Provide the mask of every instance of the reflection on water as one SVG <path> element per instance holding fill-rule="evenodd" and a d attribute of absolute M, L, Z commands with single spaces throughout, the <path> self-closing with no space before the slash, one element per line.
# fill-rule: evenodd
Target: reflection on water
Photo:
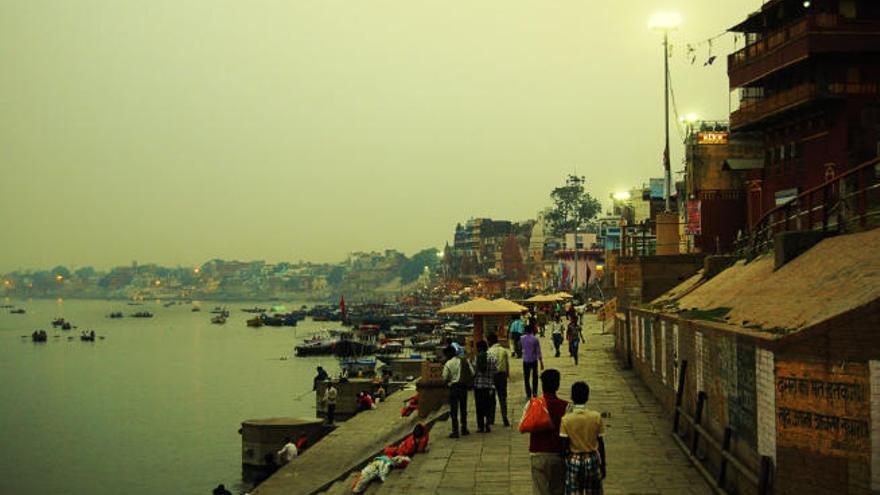
<path fill-rule="evenodd" d="M 240 488 L 240 444 L 238 429 L 242 419 L 281 416 L 314 416 L 313 395 L 302 393 L 310 388 L 316 365 L 338 370 L 333 358 L 292 358 L 293 345 L 329 324 L 304 321 L 294 328 L 246 328 L 243 304 L 228 304 L 232 314 L 225 325 L 210 325 L 212 303 L 202 303 L 202 312 L 192 312 L 189 305 L 167 306 L 154 301 L 131 307 L 122 302 L 65 300 L 5 301 L 28 310 L 24 315 L 9 314 L 9 309 L 0 309 L 0 388 L 3 392 L 0 416 L 0 493 L 180 494 L 204 494 L 220 483 Z M 61 316 L 79 327 L 69 331 L 51 328 L 51 320 Z M 47 343 L 32 343 L 29 334 L 40 327 L 50 333 Z M 81 343 L 77 335 L 86 328 L 107 339 Z M 130 318 L 126 315 L 141 310 L 153 312 L 154 318 Z M 113 320 L 106 316 L 117 310 L 127 317 Z"/>

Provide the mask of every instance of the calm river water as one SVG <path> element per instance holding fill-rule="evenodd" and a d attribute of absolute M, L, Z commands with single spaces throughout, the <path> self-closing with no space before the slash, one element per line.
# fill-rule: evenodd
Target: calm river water
<path fill-rule="evenodd" d="M 208 494 L 221 481 L 238 494 L 245 489 L 240 480 L 240 422 L 245 419 L 279 416 L 314 416 L 313 394 L 295 400 L 310 388 L 316 365 L 322 365 L 334 374 L 339 368 L 333 358 L 292 358 L 293 346 L 329 324 L 307 320 L 294 327 L 252 329 L 245 326 L 246 314 L 239 310 L 254 303 L 226 303 L 232 314 L 225 326 L 208 323 L 214 303 L 202 302 L 202 312 L 192 312 L 189 305 L 166 306 L 153 302 L 131 307 L 124 302 L 65 300 L 4 301 L 26 309 L 27 315 L 9 314 L 9 309 L 0 309 L 0 494 Z M 93 329 L 107 340 L 80 342 L 78 329 L 64 332 L 50 328 L 54 317 L 64 317 L 81 328 Z M 32 344 L 29 335 L 36 327 L 49 331 L 48 343 Z M 126 315 L 144 309 L 156 314 L 152 319 L 130 318 Z M 123 311 L 125 319 L 105 318 L 112 311 Z"/>

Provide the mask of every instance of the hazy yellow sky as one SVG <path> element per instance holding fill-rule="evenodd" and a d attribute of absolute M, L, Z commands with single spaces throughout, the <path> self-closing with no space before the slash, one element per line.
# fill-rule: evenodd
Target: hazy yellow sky
<path fill-rule="evenodd" d="M 679 110 L 722 120 L 729 114 L 725 55 L 733 48 L 731 35 L 715 44 L 716 64 L 702 68 L 709 47 L 700 46 L 695 66 L 686 62 L 685 45 L 719 33 L 759 7 L 761 0 L 611 0 L 435 0 L 0 0 L 0 271 L 58 264 L 108 266 L 138 261 L 189 265 L 215 257 L 245 259 L 335 261 L 355 250 L 396 248 L 408 253 L 450 240 L 455 223 L 473 216 L 526 220 L 548 203 L 548 192 L 575 168 L 587 177 L 590 190 L 605 201 L 609 193 L 662 175 L 662 63 L 660 37 L 646 28 L 649 15 L 660 10 L 680 11 L 685 22 L 673 38 L 673 78 Z M 673 130 L 673 168 L 680 168 L 680 140 Z"/>

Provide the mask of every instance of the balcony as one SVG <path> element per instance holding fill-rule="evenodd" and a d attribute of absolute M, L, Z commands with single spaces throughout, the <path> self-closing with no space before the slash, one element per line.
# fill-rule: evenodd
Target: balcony
<path fill-rule="evenodd" d="M 760 121 L 766 118 L 804 104 L 821 97 L 856 96 L 876 96 L 880 87 L 877 83 L 831 83 L 820 86 L 814 83 L 805 83 L 788 90 L 780 92 L 772 96 L 742 103 L 739 109 L 731 113 L 730 117 L 731 129 L 737 130 Z"/>
<path fill-rule="evenodd" d="M 880 26 L 880 22 L 873 20 L 850 19 L 834 14 L 819 13 L 803 17 L 780 29 L 765 36 L 728 56 L 728 73 L 731 88 L 740 87 L 751 83 L 777 70 L 807 58 L 812 54 L 847 51 L 848 52 L 879 52 L 876 36 Z"/>

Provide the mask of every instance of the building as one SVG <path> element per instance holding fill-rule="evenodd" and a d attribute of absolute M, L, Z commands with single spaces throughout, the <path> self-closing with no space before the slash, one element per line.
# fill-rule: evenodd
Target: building
<path fill-rule="evenodd" d="M 761 142 L 764 161 L 737 164 L 747 179 L 748 224 L 753 227 L 767 211 L 877 156 L 880 149 L 880 48 L 880 2 L 869 0 L 769 0 L 756 12 L 729 30 L 744 34 L 746 46 L 728 56 L 729 89 L 738 92 L 738 108 L 729 115 L 732 137 L 744 133 L 756 133 Z"/>
<path fill-rule="evenodd" d="M 730 140 L 728 123 L 719 121 L 689 122 L 686 141 L 684 189 L 684 204 L 680 205 L 681 221 L 685 241 L 685 252 L 725 253 L 733 250 L 735 241 L 740 234 L 747 232 L 747 215 L 745 183 L 741 174 L 730 169 L 729 164 L 754 163 L 763 160 L 761 145 L 752 137 L 740 136 L 739 140 Z"/>
<path fill-rule="evenodd" d="M 635 300 L 622 302 L 625 308 L 615 325 L 617 351 L 674 417 L 680 444 L 685 445 L 727 493 L 761 493 L 762 482 L 772 486 L 766 493 L 799 495 L 833 493 L 867 494 L 880 492 L 880 332 L 880 286 L 876 282 L 880 258 L 863 247 L 880 243 L 880 228 L 865 232 L 829 237 L 780 267 L 779 257 L 769 253 L 748 262 L 741 260 L 716 274 L 707 268 L 656 298 L 641 292 Z"/>

